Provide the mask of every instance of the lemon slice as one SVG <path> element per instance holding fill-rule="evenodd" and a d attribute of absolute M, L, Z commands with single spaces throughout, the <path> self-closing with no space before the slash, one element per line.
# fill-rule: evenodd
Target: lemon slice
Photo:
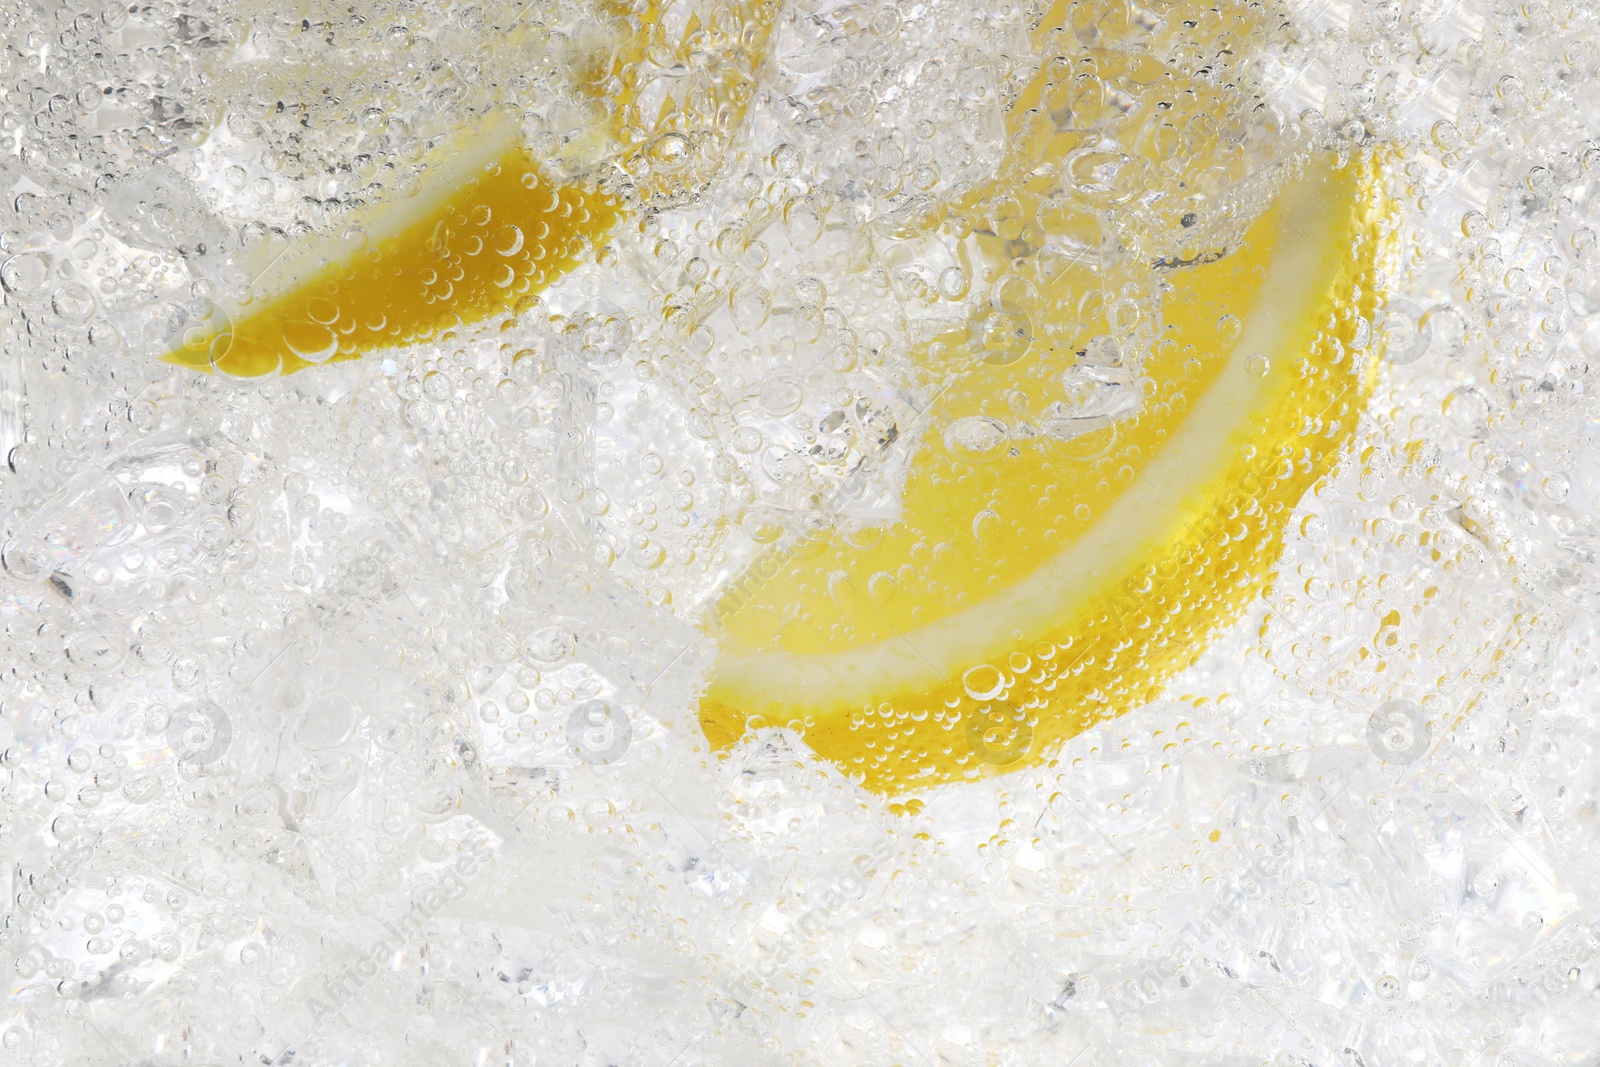
<path fill-rule="evenodd" d="M 518 309 L 584 259 L 624 217 L 624 201 L 574 179 L 612 160 L 636 200 L 655 207 L 694 191 L 716 170 L 748 103 L 755 72 L 778 8 L 770 3 L 738 3 L 718 11 L 714 30 L 703 25 L 692 4 L 652 5 L 639 16 L 609 10 L 610 25 L 619 35 L 582 48 L 570 71 L 575 88 L 607 106 L 607 119 L 543 162 L 523 145 L 519 125 L 500 113 L 454 135 L 425 159 L 419 186 L 410 197 L 388 200 L 348 223 L 342 235 L 307 238 L 281 254 L 270 250 L 241 265 L 249 280 L 246 291 L 218 301 L 214 314 L 165 357 L 169 362 L 243 378 L 261 377 L 429 339 L 443 331 Z"/>
<path fill-rule="evenodd" d="M 577 264 L 622 216 L 617 202 L 580 185 L 525 149 L 518 120 L 493 110 L 470 126 L 450 132 L 422 161 L 415 183 L 340 221 L 336 230 L 250 248 L 234 262 L 246 283 L 214 298 L 216 307 L 165 359 L 194 369 L 252 378 L 354 357 L 385 347 L 429 339 L 446 329 L 516 309 Z M 299 54 L 264 54 L 248 46 L 207 76 L 247 110 L 257 99 L 298 101 L 357 93 L 361 84 L 385 82 L 378 58 L 355 50 L 320 65 Z M 642 39 L 635 33 L 616 43 L 604 40 L 572 42 L 558 56 L 578 99 L 600 90 L 591 81 L 636 58 Z M 549 34 L 512 15 L 510 29 L 495 29 L 502 55 L 552 52 Z M 254 3 L 241 5 L 246 17 L 261 17 Z M 413 120 L 425 128 L 433 118 L 424 113 Z"/>
<path fill-rule="evenodd" d="M 1197 657 L 1206 636 L 1238 615 L 1265 584 L 1292 507 L 1329 467 L 1354 428 L 1372 377 L 1354 353 L 1361 323 L 1372 315 L 1384 209 L 1371 154 L 1343 165 L 1319 156 L 1250 228 L 1237 248 L 1213 262 L 1169 269 L 1162 338 L 1148 358 L 1138 410 L 1079 434 L 1019 436 L 983 411 L 985 401 L 1015 391 L 1023 364 L 981 366 L 934 402 L 928 422 L 937 430 L 916 454 L 903 494 L 903 517 L 870 545 L 836 535 L 774 548 L 726 591 L 713 613 L 722 651 L 700 711 L 706 735 L 719 748 L 761 724 L 796 727 L 812 748 L 878 792 L 897 793 L 938 782 L 987 775 L 1045 759 L 1061 740 L 1153 697 L 1165 679 Z"/>
<path fill-rule="evenodd" d="M 419 190 L 410 198 L 386 205 L 356 225 L 353 240 L 340 243 L 309 241 L 262 266 L 252 288 L 269 295 L 258 301 L 223 304 L 210 329 L 192 336 L 167 359 L 194 368 L 251 378 L 357 356 L 379 348 L 425 340 L 450 327 L 513 309 L 582 260 L 620 217 L 619 206 L 609 198 L 549 180 L 522 146 L 519 131 L 509 121 L 490 119 L 429 160 Z"/>

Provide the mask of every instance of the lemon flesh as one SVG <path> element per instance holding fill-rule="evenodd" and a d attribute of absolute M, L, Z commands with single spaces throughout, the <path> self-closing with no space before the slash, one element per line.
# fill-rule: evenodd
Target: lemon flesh
<path fill-rule="evenodd" d="M 722 651 L 701 707 L 702 727 L 717 748 L 762 725 L 795 726 L 812 748 L 877 792 L 898 793 L 948 780 L 983 776 L 1041 761 L 1065 738 L 1152 698 L 1166 679 L 1196 658 L 1210 632 L 1236 617 L 1265 584 L 1291 511 L 1349 439 L 1371 380 L 1354 353 L 1360 322 L 1373 314 L 1383 212 L 1376 161 L 1369 155 L 1343 166 L 1319 157 L 1249 229 L 1237 248 L 1213 262 L 1170 269 L 1162 305 L 1163 333 L 1143 368 L 1150 386 L 1136 413 L 1064 441 L 1042 434 L 991 450 L 938 440 L 936 431 L 975 417 L 1026 379 L 1032 360 L 999 367 L 981 360 L 935 401 L 903 492 L 903 518 L 863 548 L 863 538 L 834 535 L 774 548 L 724 594 L 714 611 Z"/>

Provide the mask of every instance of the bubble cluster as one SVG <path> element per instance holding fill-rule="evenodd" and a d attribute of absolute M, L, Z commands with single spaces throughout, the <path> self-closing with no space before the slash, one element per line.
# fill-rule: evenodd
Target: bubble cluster
<path fill-rule="evenodd" d="M 1595 1044 L 1600 932 L 1590 896 L 1600 798 L 1596 697 L 1600 163 L 1596 13 L 1570 0 L 1252 4 L 1243 0 L 1027 3 L 762 2 L 90 0 L 0 8 L 0 889 L 0 1063 L 839 1064 L 1579 1062 Z M 1219 395 L 1260 414 L 1193 480 L 1162 473 L 1202 454 Z M 1086 587 L 1101 565 L 1109 593 L 1062 623 L 1039 599 Z M 1305 320 L 1291 280 L 1326 277 Z M 1183 499 L 1160 530 L 1127 513 Z"/>

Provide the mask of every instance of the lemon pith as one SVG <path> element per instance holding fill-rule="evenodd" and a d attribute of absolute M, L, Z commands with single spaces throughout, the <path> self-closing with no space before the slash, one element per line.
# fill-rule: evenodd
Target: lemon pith
<path fill-rule="evenodd" d="M 1115 440 L 1105 456 L 1081 459 L 1086 442 L 1035 439 L 990 462 L 971 463 L 934 444 L 919 449 L 904 491 L 904 518 L 866 550 L 837 538 L 757 566 L 760 582 L 733 587 L 716 609 L 723 651 L 701 709 L 703 728 L 715 746 L 728 745 L 753 725 L 798 725 L 810 746 L 879 792 L 894 793 L 955 778 L 989 774 L 1045 759 L 1062 739 L 1152 697 L 1166 678 L 1196 657 L 1207 634 L 1237 615 L 1265 583 L 1291 509 L 1326 469 L 1354 428 L 1369 381 L 1354 352 L 1360 319 L 1372 314 L 1381 212 L 1377 162 L 1370 155 L 1339 169 L 1319 158 L 1250 229 L 1240 247 L 1216 262 L 1173 270 L 1163 307 L 1165 332 L 1145 369 L 1159 390 L 1134 417 L 1094 432 Z M 962 413 L 978 389 L 936 402 L 930 425 Z M 1242 313 L 1243 331 L 1230 344 L 1217 335 L 1219 312 L 1232 307 Z M 984 511 L 1001 525 L 988 537 L 973 518 Z"/>

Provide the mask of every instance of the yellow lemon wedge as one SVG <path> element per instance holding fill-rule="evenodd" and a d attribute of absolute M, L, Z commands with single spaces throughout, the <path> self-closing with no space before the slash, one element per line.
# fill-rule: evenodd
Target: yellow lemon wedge
<path fill-rule="evenodd" d="M 802 530 L 771 545 L 713 601 L 709 625 L 721 649 L 701 706 L 701 726 L 714 748 L 727 748 L 752 728 L 784 725 L 871 790 L 893 795 L 944 782 L 988 776 L 1046 760 L 1064 739 L 1153 698 L 1172 675 L 1195 660 L 1210 635 L 1238 617 L 1269 579 L 1291 511 L 1349 441 L 1374 378 L 1360 347 L 1391 252 L 1378 156 L 1371 150 L 1303 155 L 1294 175 L 1260 164 L 1273 147 L 1252 154 L 1229 64 L 1258 29 L 1242 5 L 1173 4 L 1156 24 L 1121 5 L 1061 2 L 1040 17 L 1033 40 L 1046 60 L 1008 110 L 1008 151 L 994 182 L 950 209 L 963 220 L 962 267 L 995 282 L 965 330 L 946 332 L 914 353 L 936 395 L 921 414 L 897 520 L 881 527 Z"/>
<path fill-rule="evenodd" d="M 252 288 L 268 295 L 259 301 L 224 303 L 214 329 L 197 332 L 167 357 L 171 362 L 249 379 L 360 355 L 377 349 L 427 339 L 448 328 L 513 309 L 580 262 L 620 217 L 619 205 L 609 197 L 550 180 L 522 145 L 520 132 L 509 120 L 489 119 L 428 161 L 420 189 L 409 198 L 384 205 L 358 224 L 359 246 L 330 256 L 330 242 L 310 241 L 263 265 Z"/>
<path fill-rule="evenodd" d="M 876 791 L 893 794 L 944 781 L 988 775 L 1043 760 L 1065 738 L 1152 698 L 1167 678 L 1196 659 L 1209 634 L 1236 617 L 1265 584 L 1290 513 L 1351 436 L 1372 377 L 1355 353 L 1357 333 L 1373 312 L 1384 210 L 1371 154 L 1338 167 L 1327 156 L 1310 163 L 1228 254 L 1212 262 L 1169 270 L 1161 339 L 1149 356 L 1136 412 L 1107 422 L 1091 413 L 1084 433 L 1018 435 L 984 411 L 984 400 L 1012 393 L 1026 376 L 1023 364 L 979 363 L 935 400 L 903 491 L 903 516 L 874 539 L 833 534 L 776 545 L 725 591 L 713 612 L 722 650 L 701 707 L 702 727 L 714 746 L 726 747 L 754 726 L 796 727 L 811 747 Z M 1075 369 L 1090 390 L 1123 372 L 1116 360 L 1083 358 Z"/>
<path fill-rule="evenodd" d="M 693 192 L 716 170 L 749 101 L 756 67 L 778 9 L 771 3 L 734 4 L 705 27 L 693 4 L 652 5 L 639 15 L 612 10 L 590 46 L 574 48 L 569 75 L 575 91 L 606 108 L 606 118 L 543 161 L 525 146 L 518 122 L 497 112 L 448 138 L 424 159 L 418 185 L 409 196 L 387 199 L 342 224 L 340 235 L 316 235 L 241 263 L 249 282 L 244 291 L 221 297 L 212 316 L 165 357 L 170 363 L 252 379 L 429 339 L 450 328 L 515 311 L 586 258 L 624 218 L 628 200 L 652 206 Z M 614 163 L 613 195 L 597 188 L 595 175 L 604 163 Z"/>

